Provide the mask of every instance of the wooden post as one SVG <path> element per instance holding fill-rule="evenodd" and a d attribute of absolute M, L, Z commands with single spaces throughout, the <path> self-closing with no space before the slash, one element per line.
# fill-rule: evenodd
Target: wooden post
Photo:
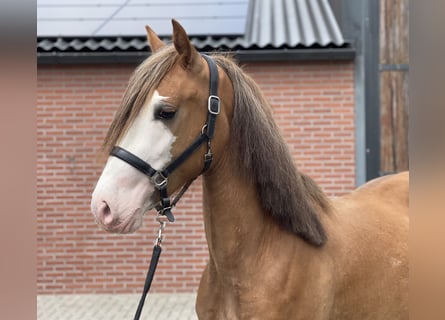
<path fill-rule="evenodd" d="M 409 63 L 408 0 L 393 0 L 391 1 L 381 0 L 380 5 L 380 111 L 381 130 L 380 132 L 381 150 L 381 174 L 403 171 L 409 169 L 408 152 L 408 81 Z"/>

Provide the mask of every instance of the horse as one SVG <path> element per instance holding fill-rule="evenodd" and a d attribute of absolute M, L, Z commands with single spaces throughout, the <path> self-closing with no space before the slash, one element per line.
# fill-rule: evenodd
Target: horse
<path fill-rule="evenodd" d="M 202 174 L 203 189 L 203 218 L 210 257 L 201 277 L 196 302 L 198 319 L 342 319 L 408 319 L 408 262 L 407 253 L 409 172 L 376 178 L 344 196 L 329 198 L 311 178 L 298 170 L 274 120 L 270 105 L 256 83 L 226 54 L 201 55 L 192 45 L 185 30 L 176 20 L 172 20 L 173 31 L 171 44 L 166 44 L 146 25 L 147 37 L 152 54 L 135 69 L 103 144 L 103 152 L 109 156 L 92 195 L 91 209 L 97 223 L 108 232 L 128 233 L 136 231 L 141 225 L 144 213 L 154 208 L 172 220 L 170 196 Z"/>

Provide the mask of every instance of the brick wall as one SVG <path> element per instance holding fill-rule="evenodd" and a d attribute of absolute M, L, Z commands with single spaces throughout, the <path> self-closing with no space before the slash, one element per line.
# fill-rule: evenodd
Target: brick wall
<path fill-rule="evenodd" d="M 74 293 L 126 293 L 141 292 L 157 228 L 153 216 L 146 216 L 144 225 L 137 233 L 129 235 L 115 235 L 106 233 L 97 227 L 89 210 L 90 196 L 103 165 L 97 158 L 97 152 L 134 66 L 38 66 L 37 131 L 38 148 L 37 155 L 37 247 L 37 285 L 39 294 Z M 245 66 L 245 70 L 255 78 L 274 106 L 274 113 L 300 169 L 312 176 L 329 195 L 339 195 L 353 189 L 355 184 L 354 137 L 353 63 L 274 63 L 262 64 L 256 63 Z M 198 179 L 175 210 L 177 221 L 166 229 L 163 253 L 152 289 L 155 292 L 190 292 L 196 289 L 208 255 L 201 216 L 201 187 Z"/>

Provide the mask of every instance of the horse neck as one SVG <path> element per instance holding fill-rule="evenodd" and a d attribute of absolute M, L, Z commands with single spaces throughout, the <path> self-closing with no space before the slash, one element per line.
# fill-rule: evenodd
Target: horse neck
<path fill-rule="evenodd" d="M 256 190 L 243 174 L 239 174 L 230 161 L 220 161 L 219 165 L 204 176 L 203 182 L 204 208 L 204 220 L 206 236 L 211 258 L 218 269 L 236 269 L 248 265 L 250 257 L 254 259 L 261 244 L 266 239 L 265 235 L 270 234 L 270 229 L 274 226 L 270 223 L 270 218 L 263 213 Z"/>

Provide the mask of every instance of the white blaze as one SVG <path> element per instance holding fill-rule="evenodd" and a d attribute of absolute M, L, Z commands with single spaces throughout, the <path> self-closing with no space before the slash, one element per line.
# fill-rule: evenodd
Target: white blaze
<path fill-rule="evenodd" d="M 176 139 L 171 132 L 163 122 L 155 119 L 154 114 L 154 107 L 160 102 L 166 98 L 159 95 L 157 91 L 155 91 L 150 102 L 144 107 L 127 132 L 118 143 L 118 145 L 142 159 L 152 166 L 156 170 L 162 169 L 172 158 L 170 150 L 173 143 Z"/>
<path fill-rule="evenodd" d="M 98 215 L 97 210 L 102 203 L 106 202 L 110 208 L 114 219 L 128 226 L 133 223 L 133 227 L 125 228 L 134 231 L 141 225 L 143 213 L 153 204 L 149 201 L 155 189 L 147 176 L 120 159 L 112 156 L 108 158 L 104 169 L 98 181 L 92 196 L 91 208 L 97 219 Z M 171 149 L 176 138 L 162 121 L 155 119 L 154 109 L 164 98 L 156 90 L 151 99 L 142 108 L 139 114 L 127 131 L 119 141 L 118 145 L 142 159 L 157 170 L 161 169 L 172 160 Z"/>

